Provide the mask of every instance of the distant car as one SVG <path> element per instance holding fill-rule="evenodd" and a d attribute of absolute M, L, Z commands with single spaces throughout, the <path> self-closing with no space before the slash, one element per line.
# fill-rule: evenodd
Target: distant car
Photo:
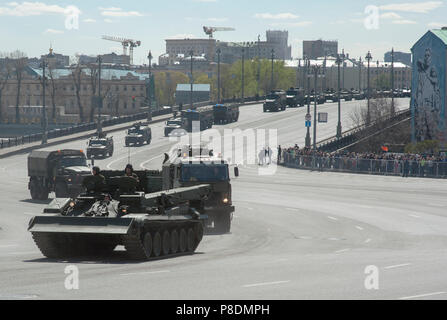
<path fill-rule="evenodd" d="M 114 146 L 113 137 L 108 137 L 107 138 L 105 134 L 101 134 L 101 135 L 90 138 L 86 145 L 88 145 L 86 155 L 88 159 L 101 157 L 106 158 L 104 157 L 109 157 L 113 156 L 114 150 Z"/>
<path fill-rule="evenodd" d="M 137 123 L 133 125 L 133 127 L 129 129 L 125 138 L 125 144 L 127 148 L 131 145 L 140 145 L 140 146 L 147 142 L 148 146 L 151 142 L 152 136 L 151 128 L 150 128 L 146 125 L 141 124 L 143 123 Z"/>

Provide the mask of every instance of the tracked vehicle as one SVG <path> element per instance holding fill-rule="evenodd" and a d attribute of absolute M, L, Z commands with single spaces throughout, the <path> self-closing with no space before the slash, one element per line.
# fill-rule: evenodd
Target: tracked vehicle
<path fill-rule="evenodd" d="M 124 245 L 130 260 L 146 260 L 180 254 L 193 253 L 203 238 L 203 224 L 207 217 L 203 215 L 204 201 L 211 191 L 210 185 L 199 185 L 159 192 L 151 192 L 161 188 L 158 177 L 151 178 L 156 172 L 136 172 L 139 179 L 119 176 L 123 173 L 110 171 L 102 173 L 106 178 L 104 182 L 98 183 L 97 177 L 90 176 L 83 181 L 88 192 L 74 199 L 55 199 L 43 214 L 32 218 L 28 229 L 31 233 L 36 244 L 44 256 L 54 259 L 102 255 L 109 254 L 119 245 Z"/>

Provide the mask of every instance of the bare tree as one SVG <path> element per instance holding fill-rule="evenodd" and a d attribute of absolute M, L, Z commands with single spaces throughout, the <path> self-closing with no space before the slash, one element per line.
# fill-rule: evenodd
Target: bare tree
<path fill-rule="evenodd" d="M 25 70 L 27 66 L 27 61 L 26 54 L 22 52 L 17 50 L 10 55 L 12 62 L 13 69 L 13 73 L 17 82 L 16 101 L 16 123 L 20 123 L 20 115 L 19 108 L 20 104 L 21 88 Z"/>
<path fill-rule="evenodd" d="M 2 114 L 3 108 L 3 101 L 2 103 L 3 92 L 6 86 L 12 75 L 12 66 L 11 62 L 9 58 L 6 54 L 0 54 L 0 123 L 2 122 L 3 118 L 3 112 Z"/>
<path fill-rule="evenodd" d="M 50 65 L 48 69 L 49 89 L 51 98 L 52 110 L 51 118 L 53 123 L 56 123 L 56 103 L 58 95 L 60 91 L 60 83 L 58 82 L 58 78 L 55 69 Z"/>
<path fill-rule="evenodd" d="M 82 73 L 83 73 L 82 67 L 78 63 L 72 70 L 71 76 L 74 84 L 79 112 L 80 122 L 83 123 L 85 122 L 84 109 L 81 98 Z"/>
<path fill-rule="evenodd" d="M 99 70 L 98 65 L 94 64 L 90 64 L 88 68 L 88 76 L 90 77 L 90 81 L 92 98 L 95 97 L 97 89 L 98 84 L 98 80 Z M 96 106 L 94 102 L 93 104 L 94 99 L 91 99 L 91 105 L 89 121 L 93 123 L 94 119 L 95 110 Z"/>

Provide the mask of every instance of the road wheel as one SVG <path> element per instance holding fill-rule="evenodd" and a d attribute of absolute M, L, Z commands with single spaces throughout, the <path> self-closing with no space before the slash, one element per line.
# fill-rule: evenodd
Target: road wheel
<path fill-rule="evenodd" d="M 153 248 L 153 243 L 151 234 L 148 232 L 146 232 L 144 236 L 143 241 L 144 253 L 147 259 L 148 259 L 151 257 Z"/>
<path fill-rule="evenodd" d="M 163 233 L 162 250 L 163 257 L 164 256 L 170 255 L 169 254 L 171 250 L 171 239 L 169 231 L 165 230 Z"/>
<path fill-rule="evenodd" d="M 196 240 L 195 235 L 193 229 L 190 228 L 188 231 L 187 238 L 187 251 L 190 252 L 194 252 L 196 245 L 195 247 Z"/>
<path fill-rule="evenodd" d="M 181 229 L 180 233 L 179 250 L 180 253 L 184 253 L 187 249 L 187 234 L 185 230 L 183 229 Z"/>
<path fill-rule="evenodd" d="M 162 249 L 162 240 L 161 236 L 159 232 L 156 232 L 153 236 L 153 255 L 154 257 L 158 257 L 161 255 Z"/>
<path fill-rule="evenodd" d="M 179 248 L 179 235 L 177 231 L 178 230 L 172 230 L 170 238 L 171 238 L 171 242 L 170 247 L 171 245 L 171 250 L 172 254 L 176 254 L 178 252 Z"/>

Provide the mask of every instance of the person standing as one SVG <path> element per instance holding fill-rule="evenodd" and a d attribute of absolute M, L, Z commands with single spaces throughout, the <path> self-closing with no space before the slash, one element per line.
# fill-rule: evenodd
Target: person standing
<path fill-rule="evenodd" d="M 282 160 L 282 149 L 280 144 L 278 147 L 278 161 L 277 159 L 278 165 Z"/>

